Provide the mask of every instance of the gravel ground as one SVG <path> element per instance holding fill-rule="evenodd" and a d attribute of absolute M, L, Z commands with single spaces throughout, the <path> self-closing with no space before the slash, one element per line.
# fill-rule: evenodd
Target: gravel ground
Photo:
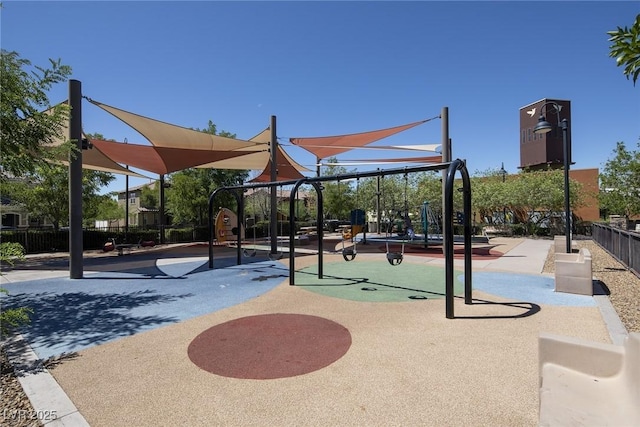
<path fill-rule="evenodd" d="M 610 292 L 610 300 L 621 320 L 629 332 L 640 332 L 640 279 L 628 270 L 603 249 L 591 240 L 577 240 L 578 248 L 587 247 L 592 255 L 592 265 L 594 279 L 601 281 Z M 28 399 L 24 393 L 7 360 L 4 351 L 0 351 L 0 371 L 1 375 L 0 390 L 0 425 L 10 427 L 38 427 L 43 425 L 40 421 L 32 418 L 35 413 Z M 543 271 L 547 273 L 554 273 L 554 248 L 551 246 Z"/>
<path fill-rule="evenodd" d="M 618 315 L 628 332 L 640 332 L 640 278 L 635 275 L 592 240 L 576 240 L 577 248 L 585 247 L 591 252 L 593 277 L 603 283 L 610 292 L 609 298 Z M 545 263 L 543 272 L 554 273 L 554 249 L 552 245 Z"/>
<path fill-rule="evenodd" d="M 14 373 L 13 369 L 9 363 L 3 350 L 0 354 L 0 371 L 1 375 L 0 384 L 0 425 L 8 427 L 38 427 L 43 425 L 37 418 L 32 406 Z"/>

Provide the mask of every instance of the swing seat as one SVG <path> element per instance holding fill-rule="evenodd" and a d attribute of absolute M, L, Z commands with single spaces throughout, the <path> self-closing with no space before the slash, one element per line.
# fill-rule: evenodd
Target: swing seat
<path fill-rule="evenodd" d="M 346 248 L 342 250 L 342 255 L 345 261 L 351 261 L 355 259 L 357 253 L 351 248 Z"/>
<path fill-rule="evenodd" d="M 283 253 L 281 252 L 277 252 L 279 253 L 270 253 L 268 254 L 268 258 L 272 261 L 274 261 L 279 260 L 283 258 Z"/>
<path fill-rule="evenodd" d="M 390 265 L 395 266 L 399 265 L 402 263 L 403 259 L 403 254 L 401 253 L 388 253 L 386 254 L 387 258 L 387 262 L 388 261 Z"/>

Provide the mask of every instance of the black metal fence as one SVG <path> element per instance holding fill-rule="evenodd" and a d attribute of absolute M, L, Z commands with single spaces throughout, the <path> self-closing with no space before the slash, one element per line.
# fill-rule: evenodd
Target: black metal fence
<path fill-rule="evenodd" d="M 69 231 L 64 229 L 56 231 L 51 229 L 28 229 L 24 230 L 13 230 L 0 232 L 0 242 L 16 242 L 23 246 L 26 254 L 31 254 L 53 252 L 69 252 Z M 89 229 L 83 229 L 83 250 L 100 250 L 109 239 L 115 239 L 117 243 L 128 243 L 135 244 L 141 241 L 148 241 L 153 240 L 156 244 L 160 242 L 160 232 L 159 228 L 137 227 L 131 227 L 127 230 L 123 227 L 109 227 L 111 228 Z M 202 241 L 208 241 L 208 227 L 165 227 L 165 243 L 182 243 Z"/>
<path fill-rule="evenodd" d="M 598 223 L 593 223 L 592 230 L 593 240 L 596 242 L 608 252 L 631 270 L 636 276 L 640 277 L 640 233 L 621 229 Z"/>

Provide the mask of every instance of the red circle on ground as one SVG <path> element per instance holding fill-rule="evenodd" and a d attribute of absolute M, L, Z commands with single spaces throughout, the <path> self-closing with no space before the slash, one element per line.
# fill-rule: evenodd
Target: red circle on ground
<path fill-rule="evenodd" d="M 350 332 L 340 324 L 317 316 L 277 313 L 239 318 L 215 326 L 198 335 L 188 346 L 188 355 L 191 361 L 202 369 L 221 376 L 245 379 L 270 379 L 290 377 L 304 374 L 324 368 L 337 360 L 347 352 L 352 342 Z"/>

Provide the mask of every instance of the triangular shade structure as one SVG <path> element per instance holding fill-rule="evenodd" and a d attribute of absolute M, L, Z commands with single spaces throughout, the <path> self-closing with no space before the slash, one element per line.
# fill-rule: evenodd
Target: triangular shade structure
<path fill-rule="evenodd" d="M 278 146 L 277 167 L 277 177 L 276 181 L 282 181 L 295 180 L 304 178 L 304 176 L 295 165 L 298 165 Z M 252 180 L 252 182 L 271 182 L 271 169 L 272 161 L 268 160 L 267 164 L 261 174 Z M 303 168 L 307 170 L 309 169 Z"/>
<path fill-rule="evenodd" d="M 237 169 L 263 170 L 262 174 L 251 181 L 270 182 L 270 172 L 271 164 L 270 153 L 268 148 L 258 152 L 246 154 L 241 157 L 237 157 L 205 164 L 198 166 L 198 168 Z M 277 151 L 277 157 L 278 181 L 303 178 L 305 176 L 300 172 L 309 172 L 310 170 L 301 165 L 296 162 L 278 144 Z M 270 129 L 268 128 L 252 138 L 248 141 L 254 142 L 269 143 L 271 138 Z"/>
<path fill-rule="evenodd" d="M 103 152 L 96 148 L 83 150 L 82 155 L 82 164 L 84 169 L 87 169 L 126 175 L 143 178 L 149 178 L 145 176 L 130 170 L 122 166 L 106 156 Z M 55 147 L 62 145 L 68 139 L 69 131 L 69 123 L 67 120 L 62 129 L 60 137 L 55 138 L 53 142 L 50 146 Z M 68 165 L 68 159 L 59 159 L 62 164 Z M 62 102 L 67 104 L 67 101 Z"/>
<path fill-rule="evenodd" d="M 319 159 L 335 156 L 341 153 L 357 148 L 361 147 L 392 135 L 414 127 L 433 119 L 423 120 L 395 127 L 366 132 L 351 134 L 334 136 L 318 137 L 304 137 L 290 138 L 290 142 L 303 148 L 311 152 Z"/>
<path fill-rule="evenodd" d="M 407 163 L 427 164 L 440 163 L 442 162 L 442 158 L 441 154 L 436 156 L 418 157 L 392 158 L 378 160 L 374 159 L 357 159 L 339 160 L 335 162 L 321 162 L 318 166 L 330 166 L 334 165 L 351 166 L 369 165 L 384 164 Z"/>
<path fill-rule="evenodd" d="M 159 147 L 135 144 L 128 144 L 117 142 L 101 140 L 90 140 L 94 147 L 116 162 L 123 163 L 136 168 L 156 173 L 160 175 L 166 174 L 197 166 L 203 163 L 222 160 L 243 155 L 243 152 L 235 151 L 202 150 Z"/>
<path fill-rule="evenodd" d="M 265 143 L 247 141 L 215 135 L 171 124 L 132 113 L 92 100 L 88 101 L 108 112 L 133 128 L 145 137 L 153 145 L 157 147 L 176 148 L 198 150 L 235 151 L 235 150 L 260 151 L 267 148 Z"/>
<path fill-rule="evenodd" d="M 189 167 L 244 170 L 260 170 L 270 167 L 270 157 L 269 148 L 271 136 L 269 127 L 247 141 L 210 134 L 162 122 L 122 110 L 96 101 L 89 100 L 95 105 L 103 109 L 126 123 L 147 138 L 155 148 L 162 148 L 163 150 L 156 150 L 154 154 L 149 154 L 152 158 L 144 158 L 143 149 L 136 149 L 140 151 L 136 158 L 136 162 L 147 165 L 141 169 L 152 171 L 165 170 L 171 172 Z M 278 158 L 279 181 L 283 176 L 292 177 L 304 177 L 300 172 L 309 170 L 297 163 L 278 146 L 277 160 Z M 107 144 L 97 143 L 104 150 L 108 150 L 111 157 L 122 159 L 122 153 L 116 153 L 115 147 L 105 148 Z M 191 153 L 165 151 L 165 149 L 187 150 Z M 125 159 L 126 163 L 133 166 L 131 160 Z"/>

